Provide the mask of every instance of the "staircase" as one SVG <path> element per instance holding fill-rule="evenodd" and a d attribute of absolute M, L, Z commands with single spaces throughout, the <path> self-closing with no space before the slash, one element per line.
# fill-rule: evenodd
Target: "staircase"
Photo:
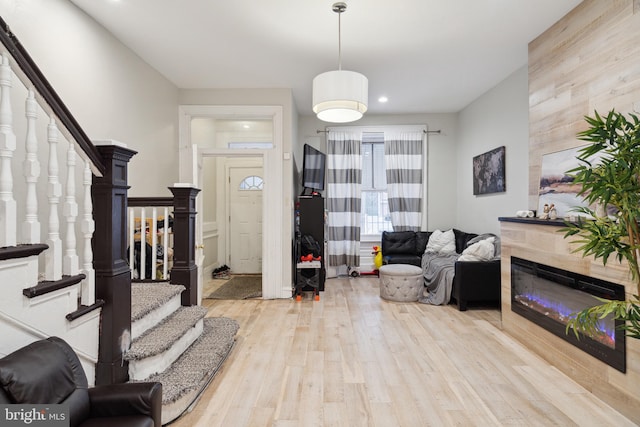
<path fill-rule="evenodd" d="M 239 325 L 235 320 L 227 318 L 206 318 L 207 309 L 201 306 L 181 306 L 181 295 L 185 287 L 162 282 L 132 283 L 131 297 L 132 301 L 131 344 L 123 358 L 129 362 L 129 381 L 161 382 L 163 386 L 162 424 L 166 424 L 176 419 L 193 404 L 217 372 L 233 348 Z M 0 355 L 4 355 L 35 340 L 53 336 L 63 337 L 77 352 L 90 383 L 95 377 L 101 302 L 92 307 L 78 306 L 78 290 L 81 277 L 64 277 L 59 281 L 38 281 L 38 255 L 47 245 L 22 245 L 15 248 L 0 248 L 0 281 L 3 285 L 3 296 L 0 300 L 0 328 L 2 335 L 0 342 Z"/>
<path fill-rule="evenodd" d="M 193 404 L 214 376 L 232 349 L 239 326 L 235 320 L 226 318 L 206 318 L 207 309 L 201 306 L 181 306 L 180 295 L 185 287 L 159 282 L 151 283 L 132 283 L 132 293 L 131 346 L 126 352 L 123 358 L 129 362 L 129 375 L 131 381 L 154 381 L 163 383 L 163 398 L 162 423 L 166 424 L 176 419 Z"/>
<path fill-rule="evenodd" d="M 197 267 L 194 260 L 195 234 L 195 197 L 199 190 L 186 185 L 170 187 L 172 198 L 142 198 L 150 206 L 162 206 L 168 219 L 166 203 L 172 205 L 174 242 L 170 275 L 164 257 L 161 277 L 171 276 L 171 283 L 131 283 L 131 259 L 125 256 L 127 230 L 133 243 L 135 222 L 127 222 L 128 161 L 137 153 L 114 141 L 92 142 L 71 114 L 17 38 L 0 16 L 0 357 L 39 339 L 55 335 L 68 342 L 79 356 L 90 384 L 110 384 L 127 381 L 157 381 L 163 384 L 163 424 L 172 421 L 189 408 L 216 373 L 233 347 L 238 325 L 234 320 L 223 318 L 206 318 L 207 309 L 197 306 Z M 157 255 L 152 255 L 152 264 L 158 263 Z M 146 265 L 143 254 L 139 265 Z M 155 228 L 158 219 L 151 216 Z M 153 228 L 152 244 L 157 236 Z"/>

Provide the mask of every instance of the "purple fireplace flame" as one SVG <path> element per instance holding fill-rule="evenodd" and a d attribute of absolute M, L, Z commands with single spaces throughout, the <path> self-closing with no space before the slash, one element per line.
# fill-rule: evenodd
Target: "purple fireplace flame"
<path fill-rule="evenodd" d="M 626 371 L 626 347 L 624 331 L 620 329 L 622 322 L 610 316 L 601 320 L 597 331 L 588 336 L 580 334 L 580 339 L 577 339 L 574 333 L 566 330 L 567 323 L 575 313 L 599 304 L 594 297 L 621 300 L 625 299 L 624 286 L 518 258 L 511 256 L 511 309 L 534 323 L 622 372 Z"/>
<path fill-rule="evenodd" d="M 569 320 L 575 316 L 575 311 L 560 301 L 551 300 L 532 293 L 526 293 L 515 296 L 516 301 L 530 308 L 539 312 L 544 315 L 561 323 L 565 329 Z M 608 318 L 598 322 L 598 332 L 589 337 L 611 348 L 615 348 L 615 339 L 616 333 L 615 326 L 615 322 L 613 318 Z"/>

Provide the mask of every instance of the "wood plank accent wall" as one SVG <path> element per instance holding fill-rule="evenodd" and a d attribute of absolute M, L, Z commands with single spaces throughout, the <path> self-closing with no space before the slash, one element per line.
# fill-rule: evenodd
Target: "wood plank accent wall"
<path fill-rule="evenodd" d="M 640 0 L 586 0 L 529 44 L 529 114 L 529 207 L 537 209 L 538 192 L 542 155 L 582 145 L 575 137 L 576 133 L 586 128 L 584 115 L 593 115 L 594 109 L 603 114 L 613 108 L 622 113 L 640 111 Z M 640 424 L 640 341 L 627 339 L 627 373 L 623 374 L 542 329 L 511 311 L 510 297 L 510 255 L 516 256 L 625 285 L 628 295 L 634 290 L 623 267 L 603 267 L 601 263 L 582 258 L 580 254 L 572 254 L 569 244 L 553 226 L 501 222 L 502 255 L 502 321 L 504 330 L 517 338 L 534 351 L 625 415 Z"/>
<path fill-rule="evenodd" d="M 640 0 L 586 0 L 529 44 L 529 121 L 530 131 L 529 154 L 529 207 L 537 209 L 538 192 L 542 155 L 582 145 L 575 137 L 576 133 L 586 128 L 584 115 L 593 115 L 594 109 L 603 114 L 613 108 L 622 113 L 635 111 L 640 113 L 640 23 Z"/>
<path fill-rule="evenodd" d="M 519 340 L 526 346 L 617 410 L 640 425 L 640 340 L 627 338 L 627 373 L 622 373 L 540 327 L 511 310 L 511 291 L 510 287 L 511 271 L 511 255 L 554 267 L 625 285 L 627 296 L 635 287 L 629 279 L 629 274 L 626 267 L 612 260 L 605 268 L 602 263 L 572 252 L 571 242 L 565 239 L 557 226 L 516 223 L 503 221 L 501 225 L 501 248 L 502 324 L 503 330 Z"/>

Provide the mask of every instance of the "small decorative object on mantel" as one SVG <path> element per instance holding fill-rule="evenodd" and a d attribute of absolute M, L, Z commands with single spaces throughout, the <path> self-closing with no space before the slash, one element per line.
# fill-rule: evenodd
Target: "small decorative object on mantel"
<path fill-rule="evenodd" d="M 539 216 L 540 219 L 549 219 L 549 212 L 550 208 L 548 204 L 544 204 L 543 209 Z"/>
<path fill-rule="evenodd" d="M 557 219 L 557 211 L 554 204 L 551 204 L 549 207 L 549 215 L 548 219 L 553 220 Z"/>
<path fill-rule="evenodd" d="M 520 210 L 516 212 L 516 217 L 523 218 L 534 218 L 535 216 L 535 211 L 531 210 Z"/>

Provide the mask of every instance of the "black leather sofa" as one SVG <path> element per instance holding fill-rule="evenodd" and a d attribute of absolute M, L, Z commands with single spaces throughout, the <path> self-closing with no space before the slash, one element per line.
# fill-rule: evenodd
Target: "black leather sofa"
<path fill-rule="evenodd" d="M 69 409 L 69 427 L 161 427 L 162 391 L 162 383 L 130 383 L 98 386 L 89 388 L 86 376 L 77 355 L 65 341 L 57 337 L 50 337 L 30 344 L 0 359 L 0 404 L 66 404 Z"/>
<path fill-rule="evenodd" d="M 465 311 L 470 303 L 479 303 L 485 305 L 495 305 L 499 306 L 501 298 L 501 284 L 500 259 L 486 261 L 456 261 L 451 295 L 460 311 Z M 421 267 L 421 260 L 432 232 L 428 231 L 404 231 L 392 232 L 384 231 L 381 238 L 381 248 L 384 264 L 409 264 Z M 456 253 L 461 254 L 470 240 L 478 236 L 478 234 L 468 233 L 454 228 Z"/>

